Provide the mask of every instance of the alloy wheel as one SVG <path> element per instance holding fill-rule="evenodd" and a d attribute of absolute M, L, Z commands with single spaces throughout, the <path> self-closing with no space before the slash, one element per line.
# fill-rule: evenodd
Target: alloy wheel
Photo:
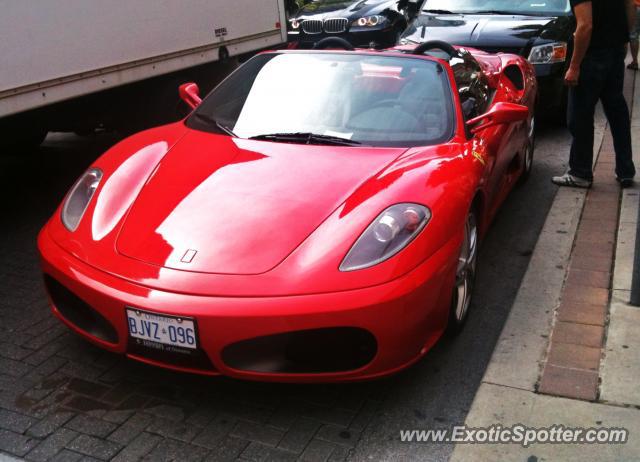
<path fill-rule="evenodd" d="M 454 310 L 455 322 L 459 325 L 464 323 L 471 302 L 471 298 L 475 277 L 478 247 L 478 235 L 477 224 L 475 215 L 472 211 L 468 216 L 465 225 L 465 233 L 463 242 L 461 249 L 456 272 L 456 280 L 454 292 Z"/>

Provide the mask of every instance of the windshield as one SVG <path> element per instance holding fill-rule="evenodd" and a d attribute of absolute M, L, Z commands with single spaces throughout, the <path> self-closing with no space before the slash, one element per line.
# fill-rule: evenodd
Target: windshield
<path fill-rule="evenodd" d="M 422 10 L 428 11 L 431 10 L 456 13 L 464 13 L 503 12 L 507 14 L 536 15 L 550 15 L 550 16 L 567 14 L 571 11 L 569 0 L 460 0 L 426 0 Z"/>
<path fill-rule="evenodd" d="M 201 130 L 230 134 L 243 138 L 255 138 L 273 141 L 321 144 L 336 144 L 340 141 L 373 146 L 416 146 L 442 143 L 450 139 L 453 133 L 454 119 L 451 92 L 445 72 L 439 63 L 418 58 L 379 56 L 353 53 L 269 53 L 254 57 L 230 76 L 205 99 L 187 122 L 188 126 Z"/>

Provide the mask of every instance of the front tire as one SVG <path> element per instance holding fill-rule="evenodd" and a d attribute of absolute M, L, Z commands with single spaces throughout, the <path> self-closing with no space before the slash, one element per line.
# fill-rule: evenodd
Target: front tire
<path fill-rule="evenodd" d="M 478 224 L 477 217 L 475 211 L 471 209 L 465 222 L 463 243 L 462 243 L 456 269 L 456 277 L 454 286 L 447 330 L 448 335 L 456 335 L 461 332 L 466 322 L 471 302 L 473 289 L 475 282 L 478 252 L 479 243 Z"/>
<path fill-rule="evenodd" d="M 528 137 L 528 141 L 523 154 L 523 170 L 521 175 L 519 179 L 519 184 L 524 184 L 529 178 L 531 174 L 533 167 L 535 145 L 536 125 L 535 118 L 533 118 L 531 124 Z"/>

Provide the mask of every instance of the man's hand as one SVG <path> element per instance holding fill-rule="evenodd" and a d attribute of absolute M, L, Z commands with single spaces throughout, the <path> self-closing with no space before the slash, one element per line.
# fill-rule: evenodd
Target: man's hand
<path fill-rule="evenodd" d="M 580 75 L 580 70 L 581 69 L 577 68 L 570 67 L 567 72 L 564 79 L 565 83 L 565 85 L 573 87 L 573 86 L 577 86 L 579 81 Z"/>

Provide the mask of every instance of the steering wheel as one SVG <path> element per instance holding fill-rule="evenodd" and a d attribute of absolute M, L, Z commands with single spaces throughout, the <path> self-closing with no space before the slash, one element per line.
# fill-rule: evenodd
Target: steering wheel
<path fill-rule="evenodd" d="M 349 51 L 353 51 L 355 49 L 353 45 L 345 39 L 338 37 L 329 37 L 321 40 L 315 43 L 312 49 L 322 50 L 332 46 L 342 48 Z"/>
<path fill-rule="evenodd" d="M 436 49 L 441 50 L 447 54 L 450 59 L 454 57 L 459 55 L 458 51 L 450 44 L 447 42 L 439 40 L 432 40 L 419 45 L 413 50 L 412 54 L 417 55 L 423 55 L 427 51 Z"/>

